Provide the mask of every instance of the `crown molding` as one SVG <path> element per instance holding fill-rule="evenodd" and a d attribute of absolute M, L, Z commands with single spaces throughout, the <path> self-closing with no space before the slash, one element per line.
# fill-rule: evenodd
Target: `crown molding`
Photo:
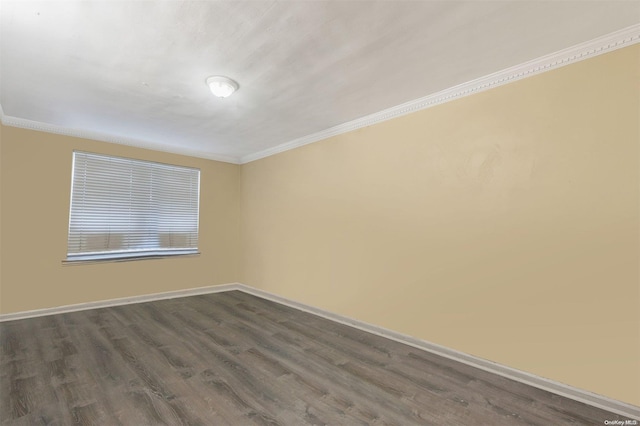
<path fill-rule="evenodd" d="M 407 102 L 358 119 L 257 152 L 242 157 L 239 163 L 244 164 L 332 137 L 435 106 L 454 100 L 500 86 L 606 53 L 640 42 L 640 23 L 632 26 L 542 57 L 488 75 L 441 91 L 430 95 Z"/>
<path fill-rule="evenodd" d="M 105 142 L 158 151 L 201 158 L 235 164 L 239 164 L 239 159 L 235 157 L 215 154 L 213 153 L 151 142 L 138 139 L 121 137 L 93 131 L 78 129 L 31 120 L 9 116 L 5 115 L 0 104 L 0 120 L 3 125 L 55 134 L 88 139 Z"/>
<path fill-rule="evenodd" d="M 3 125 L 124 145 L 236 164 L 244 164 L 365 127 L 445 103 L 529 77 L 635 44 L 640 42 L 640 23 L 626 28 L 542 57 L 488 75 L 354 120 L 260 151 L 240 157 L 230 156 L 151 142 L 137 139 L 122 137 L 86 130 L 77 129 L 4 115 L 0 104 L 0 120 Z"/>

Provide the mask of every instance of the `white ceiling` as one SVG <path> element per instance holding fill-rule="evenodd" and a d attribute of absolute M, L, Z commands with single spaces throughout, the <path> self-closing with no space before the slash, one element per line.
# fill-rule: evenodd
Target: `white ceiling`
<path fill-rule="evenodd" d="M 640 23 L 640 2 L 634 1 L 144 1 L 55 1 L 0 1 L 0 103 L 4 116 L 101 134 L 133 144 L 206 157 L 235 161 L 294 140 L 607 34 Z M 241 90 L 225 100 L 213 97 L 205 84 L 206 76 L 224 74 L 238 81 Z"/>

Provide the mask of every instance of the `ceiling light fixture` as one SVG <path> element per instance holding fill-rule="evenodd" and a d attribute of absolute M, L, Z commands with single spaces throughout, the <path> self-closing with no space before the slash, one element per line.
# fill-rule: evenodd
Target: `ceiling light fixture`
<path fill-rule="evenodd" d="M 235 92 L 239 87 L 238 83 L 231 79 L 227 77 L 223 76 L 211 76 L 206 79 L 206 83 L 209 87 L 212 93 L 216 96 L 221 98 L 225 98 L 229 96 Z"/>

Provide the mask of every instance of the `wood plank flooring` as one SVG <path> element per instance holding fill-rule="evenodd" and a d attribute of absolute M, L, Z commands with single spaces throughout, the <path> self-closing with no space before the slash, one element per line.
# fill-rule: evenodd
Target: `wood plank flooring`
<path fill-rule="evenodd" d="M 0 323 L 1 348 L 0 417 L 2 425 L 400 425 L 603 425 L 605 420 L 626 420 L 613 414 L 405 345 L 238 291 L 92 310 Z"/>

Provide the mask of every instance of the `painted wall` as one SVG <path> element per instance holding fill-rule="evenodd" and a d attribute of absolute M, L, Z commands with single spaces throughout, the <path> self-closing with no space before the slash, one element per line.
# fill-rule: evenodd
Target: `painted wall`
<path fill-rule="evenodd" d="M 240 262 L 239 239 L 239 166 L 218 162 L 118 145 L 3 126 L 0 130 L 1 143 L 0 168 L 2 191 L 0 297 L 0 313 L 6 313 L 169 291 L 234 282 L 238 280 Z M 178 258 L 94 264 L 62 265 L 66 257 L 73 149 L 201 168 L 201 180 L 199 256 Z"/>
<path fill-rule="evenodd" d="M 244 165 L 241 171 L 243 264 L 241 281 L 273 293 L 640 406 L 639 153 L 639 116 L 640 46 L 633 46 L 514 83 Z"/>
<path fill-rule="evenodd" d="M 0 313 L 7 313 L 239 281 L 310 304 L 640 406 L 640 305 L 639 248 L 640 46 L 634 46 L 456 101 L 241 166 L 111 144 L 0 126 Z M 202 170 L 200 257 L 70 266 L 61 265 L 65 259 L 72 149 L 78 149 L 197 167 Z"/>

